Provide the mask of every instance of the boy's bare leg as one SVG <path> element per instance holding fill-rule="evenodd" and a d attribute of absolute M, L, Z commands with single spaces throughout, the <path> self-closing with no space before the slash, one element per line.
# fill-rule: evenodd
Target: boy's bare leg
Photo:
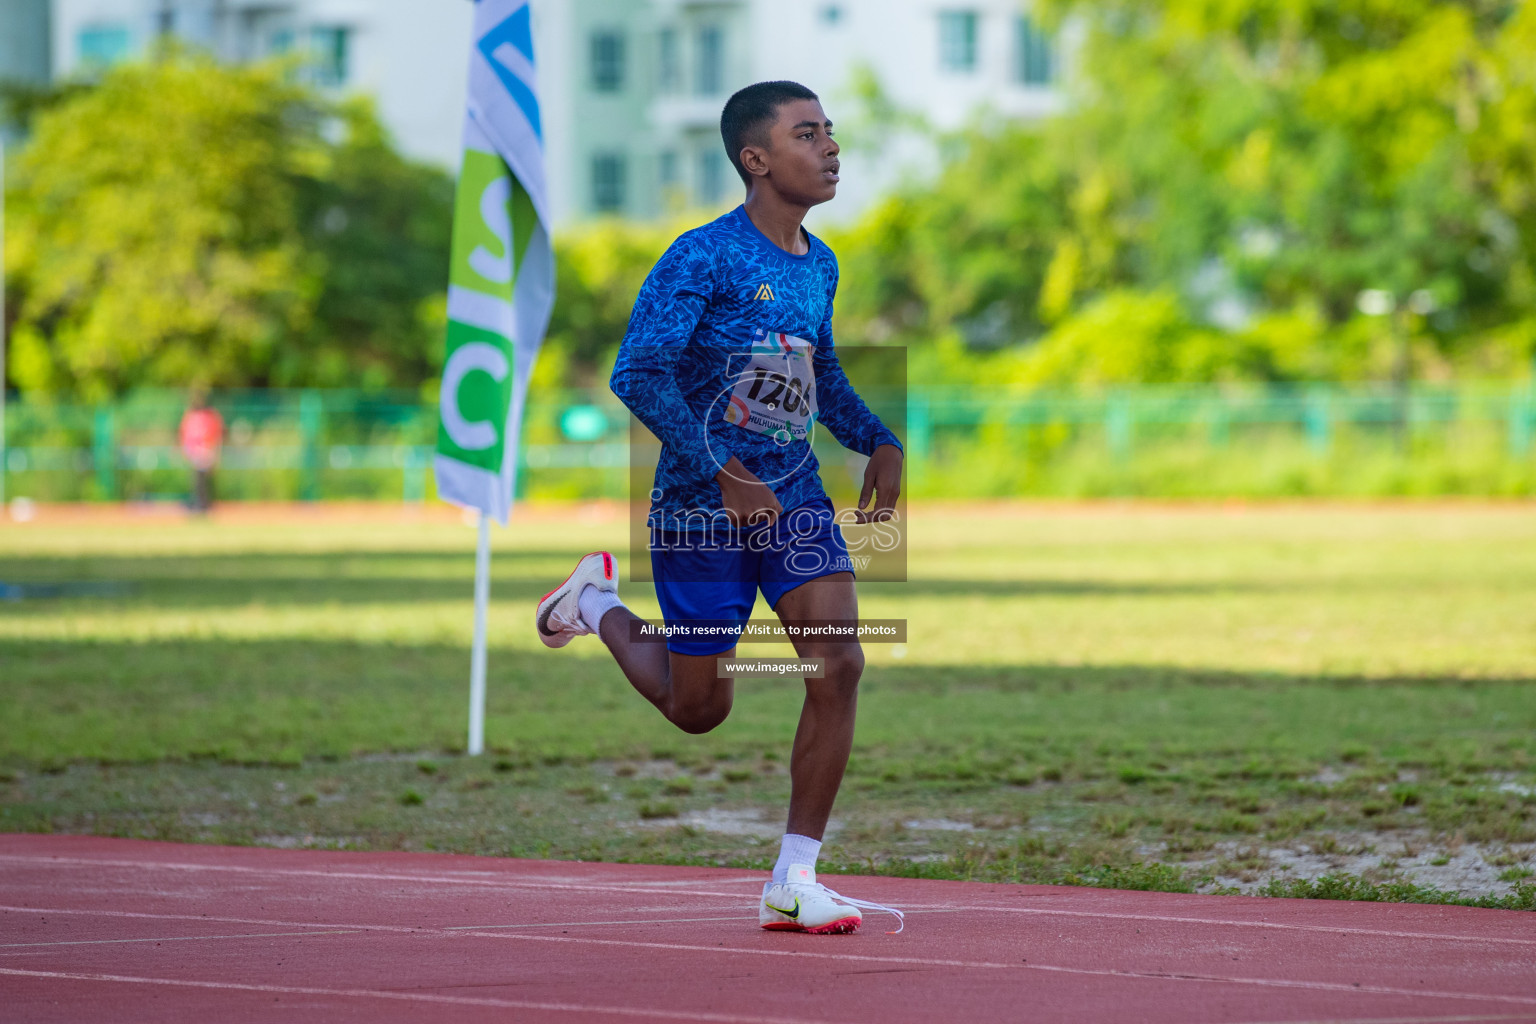
<path fill-rule="evenodd" d="M 626 607 L 612 608 L 602 616 L 598 634 L 633 687 L 675 725 L 689 733 L 707 733 L 725 720 L 731 710 L 733 699 L 733 680 L 717 678 L 716 658 L 735 656 L 735 646 L 718 654 L 703 656 L 684 655 L 669 651 L 665 643 L 635 641 L 636 624 L 643 621 Z"/>
<path fill-rule="evenodd" d="M 794 643 L 799 657 L 825 659 L 825 678 L 806 678 L 806 697 L 794 742 L 791 763 L 792 790 L 786 832 L 821 840 L 850 755 L 854 732 L 858 684 L 865 660 L 858 642 L 799 641 Z M 852 573 L 839 573 L 812 580 L 783 595 L 775 609 L 782 622 L 812 623 L 838 619 L 846 623 L 857 619 L 857 598 Z"/>

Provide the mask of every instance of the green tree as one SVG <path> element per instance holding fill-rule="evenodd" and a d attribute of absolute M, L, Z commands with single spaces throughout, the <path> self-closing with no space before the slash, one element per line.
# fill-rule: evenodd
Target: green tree
<path fill-rule="evenodd" d="M 389 148 L 375 119 L 364 106 L 335 107 L 295 84 L 282 66 L 225 67 L 196 54 L 169 52 L 148 63 L 124 66 L 38 112 L 30 141 L 16 157 L 8 183 L 7 264 L 13 303 L 11 378 L 25 391 L 98 399 L 142 386 L 415 383 L 436 358 L 447 255 L 451 185 L 443 174 L 407 163 Z"/>
<path fill-rule="evenodd" d="M 1039 340 L 1033 378 L 1059 380 L 1077 366 L 1085 379 L 1101 379 L 1107 368 L 1141 366 L 1154 377 L 1291 379 L 1524 372 L 1536 333 L 1536 7 L 1503 0 L 1040 0 L 1032 9 L 1058 26 L 1074 24 L 1083 42 L 1066 112 L 1043 125 L 978 132 L 933 184 L 889 202 L 844 241 L 875 279 L 849 290 L 838 311 L 857 332 L 920 339 L 956 335 L 974 344 Z M 1388 317 L 1362 317 L 1358 298 L 1368 289 L 1391 293 L 1397 312 Z M 1180 349 L 1152 359 L 1146 345 Z"/>
<path fill-rule="evenodd" d="M 454 182 L 441 170 L 407 161 L 393 149 L 369 105 L 355 101 L 338 111 L 342 142 L 330 148 L 326 173 L 298 180 L 298 223 L 306 252 L 322 266 L 322 287 L 315 301 L 312 326 L 303 344 L 280 347 L 267 378 L 270 384 L 373 387 L 414 385 L 438 372 L 446 323 L 445 294 Z"/>
<path fill-rule="evenodd" d="M 649 270 L 684 226 L 676 227 L 606 220 L 560 232 L 556 235 L 557 293 L 545 346 L 555 358 L 567 360 L 573 382 L 603 384 L 594 376 L 610 364 L 626 329 L 633 302 Z"/>

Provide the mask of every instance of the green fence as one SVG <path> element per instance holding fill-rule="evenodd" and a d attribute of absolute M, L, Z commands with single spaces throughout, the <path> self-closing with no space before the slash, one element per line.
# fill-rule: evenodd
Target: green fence
<path fill-rule="evenodd" d="M 917 493 L 958 496 L 1106 496 L 1221 497 L 1464 495 L 1536 496 L 1536 393 L 1523 384 L 1416 388 L 1322 386 L 1283 388 L 1189 386 L 1147 387 L 1093 394 L 1034 394 L 1016 399 L 948 392 L 915 392 L 908 402 L 908 432 Z"/>
<path fill-rule="evenodd" d="M 1330 386 L 1286 389 L 1239 387 L 1147 387 L 1094 394 L 1036 393 L 1026 395 L 915 389 L 905 400 L 910 494 L 921 496 L 1222 496 L 1462 494 L 1536 496 L 1536 392 L 1525 384 L 1411 389 Z M 211 398 L 228 428 L 217 483 L 221 499 L 314 500 L 354 498 L 418 502 L 433 498 L 431 463 L 437 408 L 414 395 L 307 390 L 220 392 Z M 98 407 L 13 401 L 8 409 L 4 463 L 5 494 L 43 500 L 181 501 L 188 489 L 188 473 L 175 439 L 184 404 L 180 394 L 150 393 Z M 520 492 L 534 498 L 625 497 L 629 416 L 607 391 L 569 391 L 532 396 L 525 421 Z M 890 408 L 899 396 L 869 396 L 876 407 Z"/>
<path fill-rule="evenodd" d="M 210 402 L 225 420 L 226 432 L 217 475 L 218 496 L 225 500 L 391 499 L 418 502 L 434 496 L 430 464 L 437 431 L 437 409 L 412 393 L 366 393 L 337 390 L 215 391 Z M 7 494 L 41 500 L 182 501 L 189 489 L 189 474 L 176 437 L 185 407 L 185 395 L 147 393 L 113 404 L 92 407 L 13 401 L 8 410 L 4 466 Z M 628 413 L 609 395 L 568 392 L 544 396 L 527 409 L 522 454 L 525 490 L 544 496 L 619 496 L 625 493 Z"/>

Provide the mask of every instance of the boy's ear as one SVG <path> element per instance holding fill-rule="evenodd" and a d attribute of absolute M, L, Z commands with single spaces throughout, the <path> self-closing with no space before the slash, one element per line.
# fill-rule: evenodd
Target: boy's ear
<path fill-rule="evenodd" d="M 766 176 L 768 172 L 767 152 L 764 147 L 750 145 L 743 147 L 739 155 L 743 168 L 750 174 L 754 176 Z"/>

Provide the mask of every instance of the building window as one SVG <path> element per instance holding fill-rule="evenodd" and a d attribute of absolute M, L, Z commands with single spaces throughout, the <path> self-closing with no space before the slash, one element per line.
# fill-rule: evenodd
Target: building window
<path fill-rule="evenodd" d="M 841 6 L 835 3 L 830 3 L 823 5 L 820 12 L 822 21 L 829 26 L 840 24 L 843 16 L 843 12 Z"/>
<path fill-rule="evenodd" d="M 343 27 L 314 27 L 309 32 L 310 60 L 315 84 L 324 87 L 339 87 L 347 82 L 349 74 L 349 42 L 350 30 Z"/>
<path fill-rule="evenodd" d="M 697 38 L 695 93 L 702 96 L 714 96 L 723 92 L 725 79 L 724 64 L 724 30 L 715 24 L 699 28 Z"/>
<path fill-rule="evenodd" d="M 678 153 L 674 150 L 667 149 L 660 152 L 657 158 L 657 191 L 661 208 L 665 210 L 673 210 L 687 205 L 686 192 L 682 181 Z"/>
<path fill-rule="evenodd" d="M 727 163 L 725 155 L 712 146 L 699 152 L 699 196 L 701 203 L 708 204 L 718 203 L 723 197 L 725 189 L 725 170 Z"/>
<path fill-rule="evenodd" d="M 1022 84 L 1036 86 L 1050 85 L 1055 73 L 1053 40 L 1026 16 L 1020 15 L 1016 22 L 1015 53 L 1015 78 Z"/>
<path fill-rule="evenodd" d="M 977 40 L 978 14 L 973 11 L 944 11 L 939 14 L 939 62 L 942 70 L 956 72 L 970 72 L 975 70 L 977 65 Z"/>
<path fill-rule="evenodd" d="M 682 71 L 679 42 L 679 35 L 676 29 L 668 27 L 661 30 L 658 36 L 658 88 L 662 94 L 674 94 L 682 90 Z"/>
<path fill-rule="evenodd" d="M 605 93 L 617 92 L 622 88 L 625 74 L 625 38 L 621 32 L 613 30 L 600 30 L 592 33 L 590 43 L 591 83 L 595 91 Z"/>
<path fill-rule="evenodd" d="M 611 213 L 621 211 L 625 205 L 626 179 L 626 160 L 622 153 L 601 153 L 593 156 L 591 165 L 592 187 L 592 206 L 594 211 L 600 213 Z"/>
<path fill-rule="evenodd" d="M 131 37 L 127 27 L 120 25 L 92 25 L 81 29 L 77 35 L 77 52 L 80 63 L 95 67 L 107 67 L 127 59 L 131 51 Z"/>

